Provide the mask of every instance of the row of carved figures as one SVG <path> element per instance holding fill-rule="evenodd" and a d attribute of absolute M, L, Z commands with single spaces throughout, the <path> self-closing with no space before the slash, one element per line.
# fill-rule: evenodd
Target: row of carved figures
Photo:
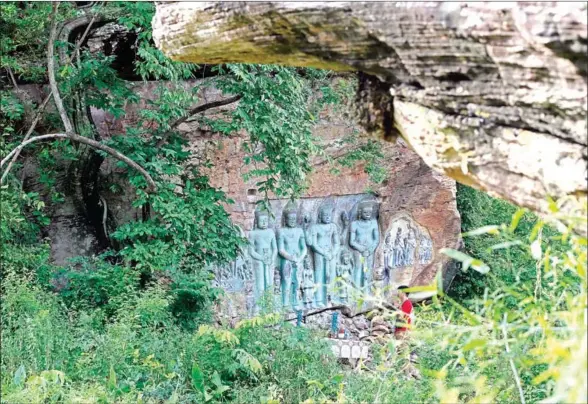
<path fill-rule="evenodd" d="M 380 240 L 379 229 L 375 214 L 377 206 L 374 202 L 363 202 L 358 206 L 357 217 L 351 221 L 346 211 L 340 212 L 340 227 L 333 223 L 333 209 L 328 205 L 321 206 L 315 224 L 308 212 L 304 215 L 300 227 L 298 223 L 298 209 L 290 202 L 283 211 L 283 226 L 275 231 L 269 227 L 269 212 L 256 211 L 254 227 L 249 234 L 249 249 L 230 264 L 215 270 L 217 283 L 227 291 L 241 291 L 252 278 L 254 306 L 267 291 L 279 291 L 282 305 L 287 308 L 306 308 L 321 307 L 331 303 L 347 303 L 350 285 L 368 294 L 374 281 L 374 254 Z M 409 219 L 397 219 L 387 233 L 383 246 L 384 268 L 389 275 L 395 269 L 414 265 L 415 260 L 424 265 L 432 260 L 432 241 L 428 235 L 416 229 Z"/>
<path fill-rule="evenodd" d="M 284 210 L 284 226 L 275 232 L 269 228 L 269 213 L 264 211 L 256 211 L 254 229 L 249 232 L 249 255 L 251 259 L 254 278 L 254 293 L 256 302 L 268 291 L 273 289 L 274 264 L 278 259 L 278 270 L 280 279 L 281 303 L 284 308 L 322 307 L 327 305 L 329 292 L 335 290 L 339 291 L 336 295 L 331 292 L 331 300 L 340 301 L 347 299 L 347 290 L 344 284 L 335 285 L 335 279 L 347 277 L 356 288 L 368 291 L 370 286 L 375 253 L 380 237 L 378 223 L 374 216 L 374 202 L 364 202 L 359 205 L 357 218 L 348 224 L 349 241 L 347 246 L 346 240 L 347 228 L 342 233 L 332 220 L 333 210 L 330 206 L 323 206 L 319 210 L 317 223 L 313 224 L 305 216 L 304 227 L 299 227 L 297 208 L 290 202 Z"/>
<path fill-rule="evenodd" d="M 417 242 L 417 232 L 414 227 L 408 225 L 405 233 L 400 225 L 396 230 L 394 240 L 392 240 L 392 232 L 388 233 L 385 239 L 384 246 L 384 265 L 387 270 L 405 267 L 412 266 L 417 258 L 420 264 L 426 264 L 432 260 L 432 242 L 430 238 L 424 234 L 420 234 L 420 239 L 418 247 L 418 256 L 416 258 Z"/>

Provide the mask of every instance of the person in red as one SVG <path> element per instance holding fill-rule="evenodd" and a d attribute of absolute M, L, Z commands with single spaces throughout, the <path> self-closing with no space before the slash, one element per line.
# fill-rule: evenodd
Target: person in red
<path fill-rule="evenodd" d="M 409 299 L 405 291 L 409 286 L 402 286 L 398 287 L 398 295 L 399 309 L 401 313 L 396 321 L 397 324 L 395 328 L 395 337 L 398 339 L 402 339 L 406 338 L 407 332 L 410 328 L 412 323 L 413 315 L 413 307 L 412 303 Z"/>
<path fill-rule="evenodd" d="M 398 303 L 400 313 L 396 320 L 395 337 L 398 341 L 398 346 L 397 348 L 400 355 L 407 355 L 407 362 L 404 371 L 410 376 L 416 379 L 421 379 L 420 373 L 413 363 L 418 363 L 418 357 L 415 352 L 410 350 L 410 344 L 408 340 L 409 330 L 410 330 L 414 319 L 413 306 L 407 295 L 406 290 L 409 287 L 403 285 L 398 288 Z"/>

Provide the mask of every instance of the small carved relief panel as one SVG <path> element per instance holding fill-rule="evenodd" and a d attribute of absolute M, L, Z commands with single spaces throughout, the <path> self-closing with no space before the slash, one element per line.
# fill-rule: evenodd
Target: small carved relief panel
<path fill-rule="evenodd" d="M 407 215 L 401 215 L 391 221 L 385 236 L 383 249 L 384 267 L 388 273 L 413 267 L 419 264 L 424 265 L 429 264 L 433 258 L 433 245 L 432 240 L 427 231 L 416 223 Z"/>

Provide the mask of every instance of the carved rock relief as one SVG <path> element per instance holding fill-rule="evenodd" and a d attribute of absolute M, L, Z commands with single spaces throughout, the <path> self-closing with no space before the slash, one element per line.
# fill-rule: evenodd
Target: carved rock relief
<path fill-rule="evenodd" d="M 413 276 L 414 271 L 418 268 L 430 264 L 433 260 L 433 242 L 427 230 L 418 224 L 407 214 L 402 213 L 392 219 L 384 236 L 382 251 L 385 273 L 390 283 L 398 285 L 401 284 L 409 284 Z"/>
<path fill-rule="evenodd" d="M 243 250 L 237 260 L 224 266 L 212 268 L 215 273 L 215 283 L 229 294 L 242 294 L 233 305 L 242 305 L 248 316 L 257 312 L 262 294 L 271 294 L 273 305 L 287 311 L 306 310 L 338 304 L 350 304 L 354 290 L 369 296 L 377 288 L 383 288 L 388 284 L 409 283 L 415 268 L 433 262 L 433 244 L 427 229 L 417 224 L 407 213 L 394 216 L 383 235 L 378 222 L 379 204 L 372 195 L 348 195 L 327 198 L 309 198 L 294 202 L 279 200 L 270 201 L 270 212 L 266 212 L 267 224 L 258 225 L 259 211 L 250 232 L 245 235 L 250 241 L 249 247 Z M 260 257 L 264 257 L 264 264 L 260 265 Z"/>

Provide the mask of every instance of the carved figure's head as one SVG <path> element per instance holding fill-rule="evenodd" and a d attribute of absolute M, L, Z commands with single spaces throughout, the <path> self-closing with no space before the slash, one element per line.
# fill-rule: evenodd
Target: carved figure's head
<path fill-rule="evenodd" d="M 286 206 L 284 210 L 285 222 L 286 226 L 292 228 L 296 226 L 297 222 L 297 209 L 295 205 L 291 200 Z"/>
<path fill-rule="evenodd" d="M 386 236 L 385 240 L 385 244 L 386 246 L 390 246 L 392 243 L 392 237 L 391 233 L 388 233 Z"/>
<path fill-rule="evenodd" d="M 342 211 L 340 215 L 341 221 L 343 225 L 343 226 L 347 226 L 347 225 L 349 222 L 349 216 L 347 212 L 346 211 Z"/>
<path fill-rule="evenodd" d="M 348 251 L 344 250 L 341 254 L 341 263 L 346 265 L 350 263 L 351 259 L 351 255 Z"/>
<path fill-rule="evenodd" d="M 369 220 L 372 218 L 373 210 L 372 206 L 366 204 L 360 208 L 360 215 L 359 215 L 362 220 Z"/>
<path fill-rule="evenodd" d="M 399 226 L 398 230 L 397 228 L 396 239 L 399 240 L 402 234 L 402 230 Z"/>
<path fill-rule="evenodd" d="M 267 229 L 269 224 L 269 215 L 267 212 L 263 211 L 256 211 L 255 213 L 255 217 L 256 225 L 258 229 Z"/>
<path fill-rule="evenodd" d="M 304 214 L 303 219 L 303 223 L 306 224 L 310 224 L 311 222 L 311 217 L 309 213 L 308 212 Z"/>
<path fill-rule="evenodd" d="M 286 213 L 286 225 L 291 228 L 295 227 L 297 223 L 297 216 L 296 212 L 290 212 Z"/>
<path fill-rule="evenodd" d="M 330 206 L 324 206 L 320 209 L 319 213 L 320 219 L 322 223 L 327 224 L 331 223 L 332 219 L 332 210 Z"/>
<path fill-rule="evenodd" d="M 306 255 L 305 259 L 304 257 L 303 265 L 304 269 L 310 270 L 311 268 L 312 270 L 312 263 L 309 255 Z"/>

